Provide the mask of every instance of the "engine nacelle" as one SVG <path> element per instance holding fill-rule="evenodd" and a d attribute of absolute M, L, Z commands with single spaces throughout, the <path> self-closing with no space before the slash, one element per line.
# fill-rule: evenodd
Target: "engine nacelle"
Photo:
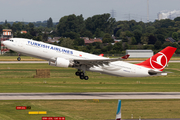
<path fill-rule="evenodd" d="M 54 66 L 61 67 L 65 67 L 66 68 L 72 66 L 70 63 L 70 61 L 63 58 L 57 58 L 54 64 L 54 62 L 49 62 L 49 65 Z"/>

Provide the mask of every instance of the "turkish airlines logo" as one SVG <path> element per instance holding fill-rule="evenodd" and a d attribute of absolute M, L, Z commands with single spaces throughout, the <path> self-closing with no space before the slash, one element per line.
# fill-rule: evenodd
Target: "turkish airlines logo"
<path fill-rule="evenodd" d="M 167 64 L 167 60 L 168 62 L 166 55 L 160 52 L 158 53 L 156 53 L 158 54 L 150 58 L 150 62 L 151 66 L 155 69 L 161 70 L 164 69 Z"/>

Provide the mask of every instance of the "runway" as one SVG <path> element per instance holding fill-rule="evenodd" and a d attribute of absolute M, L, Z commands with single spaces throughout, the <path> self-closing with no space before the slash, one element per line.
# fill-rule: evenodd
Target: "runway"
<path fill-rule="evenodd" d="M 0 93 L 0 100 L 73 100 L 90 99 L 180 99 L 180 92 L 88 92 L 86 93 Z"/>

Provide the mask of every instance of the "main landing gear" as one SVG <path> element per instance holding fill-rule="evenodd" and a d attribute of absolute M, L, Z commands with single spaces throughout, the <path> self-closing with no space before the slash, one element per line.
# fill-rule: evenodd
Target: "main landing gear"
<path fill-rule="evenodd" d="M 19 61 L 21 61 L 20 54 L 19 52 L 19 57 L 16 59 Z"/>
<path fill-rule="evenodd" d="M 85 76 L 85 73 L 83 71 L 79 70 L 75 73 L 76 76 L 80 76 L 79 77 L 82 81 L 83 79 L 88 80 L 90 78 L 87 76 Z"/>

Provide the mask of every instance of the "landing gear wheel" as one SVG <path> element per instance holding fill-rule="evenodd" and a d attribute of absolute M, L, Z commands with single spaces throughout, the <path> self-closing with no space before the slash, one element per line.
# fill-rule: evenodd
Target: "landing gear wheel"
<path fill-rule="evenodd" d="M 80 76 L 82 75 L 79 76 L 82 81 L 84 78 L 84 76 Z"/>
<path fill-rule="evenodd" d="M 84 73 L 82 72 L 80 72 L 80 76 L 84 76 Z"/>
<path fill-rule="evenodd" d="M 88 76 L 84 76 L 84 79 L 87 80 L 90 78 Z"/>
<path fill-rule="evenodd" d="M 19 57 L 16 59 L 19 61 L 21 61 L 21 58 Z"/>
<path fill-rule="evenodd" d="M 79 68 L 77 72 L 75 72 L 76 77 L 77 76 L 80 76 L 78 77 L 82 80 L 85 79 L 83 80 L 88 80 L 89 78 L 89 77 L 85 75 L 85 69 L 84 71 L 80 69 Z"/>
<path fill-rule="evenodd" d="M 75 74 L 76 76 L 80 76 L 80 72 L 76 72 Z"/>

